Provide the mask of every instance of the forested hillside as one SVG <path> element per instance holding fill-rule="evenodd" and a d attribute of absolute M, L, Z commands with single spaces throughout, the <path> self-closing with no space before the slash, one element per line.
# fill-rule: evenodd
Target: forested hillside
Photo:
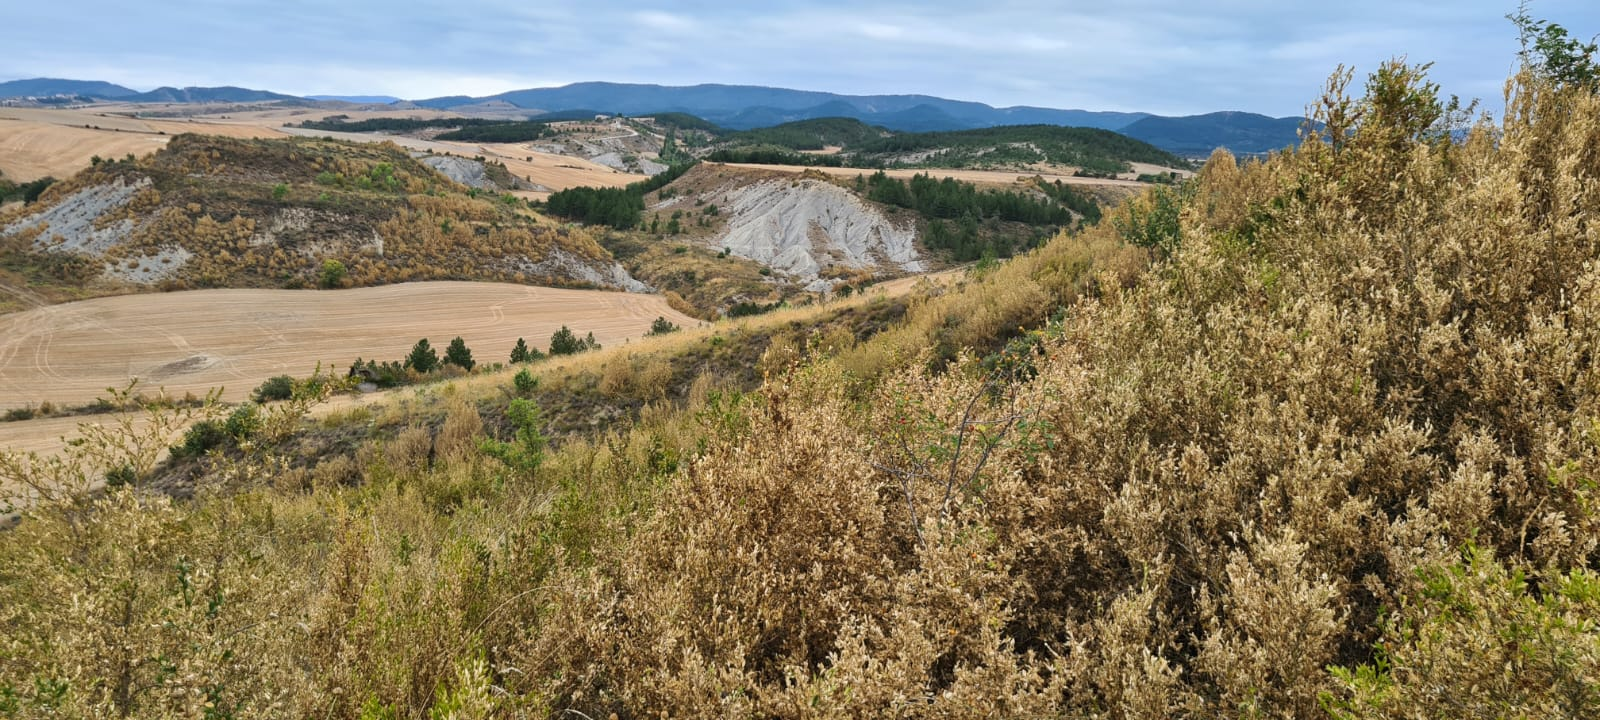
<path fill-rule="evenodd" d="M 1127 172 L 1131 161 L 1177 168 L 1188 167 L 1187 161 L 1147 143 L 1108 130 L 1041 125 L 1006 126 L 962 131 L 913 133 L 893 132 L 848 118 L 827 118 L 782 124 L 778 126 L 729 134 L 719 139 L 709 159 L 726 162 L 780 163 L 856 167 L 1000 168 L 1023 167 L 1042 163 L 1079 167 L 1084 174 L 1106 176 Z M 839 155 L 803 155 L 799 151 L 821 150 L 826 147 L 842 148 Z"/>
<path fill-rule="evenodd" d="M 1338 73 L 1313 113 L 1324 131 L 1261 162 L 1215 153 L 1192 183 L 1149 190 L 1085 231 L 911 299 L 901 311 L 818 316 L 775 335 L 726 326 L 632 351 L 415 393 L 387 407 L 303 425 L 280 419 L 236 428 L 239 443 L 190 467 L 194 498 L 179 500 L 148 489 L 174 470 L 106 440 L 79 446 L 68 463 L 0 460 L 0 477 L 44 492 L 0 544 L 0 708 L 15 716 L 967 718 L 971 717 L 1576 718 L 1600 716 L 1600 262 L 1600 108 L 1594 50 L 1560 36 L 1533 49 L 1510 87 L 1503 121 L 1467 126 L 1416 66 L 1386 62 L 1358 89 Z M 573 433 L 552 446 L 540 408 L 608 394 L 649 399 Z M 761 386 L 670 372 L 690 352 L 748 367 L 753 336 L 761 335 Z M 105 493 L 72 492 L 113 473 Z"/>

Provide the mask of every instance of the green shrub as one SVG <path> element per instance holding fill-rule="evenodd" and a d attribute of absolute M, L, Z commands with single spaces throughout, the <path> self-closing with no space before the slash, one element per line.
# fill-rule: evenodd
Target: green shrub
<path fill-rule="evenodd" d="M 214 449 L 224 446 L 230 439 L 230 435 L 222 423 L 210 420 L 204 420 L 193 425 L 185 432 L 182 444 L 171 448 L 172 456 L 183 458 L 197 458 Z"/>
<path fill-rule="evenodd" d="M 668 334 L 679 331 L 681 327 L 659 316 L 652 323 L 651 328 L 646 335 L 656 336 Z"/>
<path fill-rule="evenodd" d="M 293 396 L 294 388 L 294 379 L 287 375 L 278 375 L 265 381 L 252 392 L 252 399 L 258 403 L 280 400 L 287 400 Z"/>
<path fill-rule="evenodd" d="M 513 384 L 517 395 L 521 397 L 527 398 L 531 397 L 538 387 L 539 382 L 537 377 L 533 375 L 529 369 L 523 367 L 513 378 Z"/>
<path fill-rule="evenodd" d="M 319 285 L 326 289 L 340 287 L 347 274 L 347 269 L 341 261 L 333 259 L 327 259 L 322 263 L 319 274 Z"/>
<path fill-rule="evenodd" d="M 252 437 L 261 427 L 260 407 L 253 403 L 244 403 L 235 409 L 229 416 L 224 424 L 224 429 L 228 435 L 237 440 L 246 440 Z"/>
<path fill-rule="evenodd" d="M 480 449 L 486 454 L 501 461 L 509 468 L 523 477 L 530 477 L 542 464 L 547 441 L 541 431 L 542 414 L 538 405 L 531 400 L 523 398 L 512 399 L 506 415 L 515 429 L 513 442 L 504 442 L 486 438 L 480 442 Z"/>

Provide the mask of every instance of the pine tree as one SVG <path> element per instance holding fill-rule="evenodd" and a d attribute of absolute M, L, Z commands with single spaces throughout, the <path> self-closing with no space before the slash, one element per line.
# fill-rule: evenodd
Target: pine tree
<path fill-rule="evenodd" d="M 647 335 L 662 335 L 671 333 L 680 330 L 679 326 L 666 319 L 662 316 L 658 316 L 658 318 L 653 322 Z"/>
<path fill-rule="evenodd" d="M 562 326 L 551 338 L 549 348 L 549 354 L 553 356 L 575 354 L 584 350 L 583 344 L 568 327 Z"/>
<path fill-rule="evenodd" d="M 475 363 L 471 355 L 471 351 L 466 346 L 462 337 L 458 336 L 451 341 L 447 348 L 444 359 L 444 364 L 452 364 L 469 371 L 474 367 Z"/>
<path fill-rule="evenodd" d="M 528 348 L 523 338 L 519 337 L 510 355 L 510 362 L 515 363 L 526 363 L 531 361 Z"/>
<path fill-rule="evenodd" d="M 428 373 L 438 367 L 439 361 L 436 351 L 432 348 L 427 339 L 423 338 L 419 340 L 410 352 L 405 362 L 405 367 L 412 369 L 420 373 Z"/>

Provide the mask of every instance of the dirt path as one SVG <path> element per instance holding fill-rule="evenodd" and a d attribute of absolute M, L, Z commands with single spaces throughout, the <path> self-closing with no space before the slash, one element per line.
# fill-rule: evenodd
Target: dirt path
<path fill-rule="evenodd" d="M 306 375 L 317 365 L 344 367 L 357 357 L 399 361 L 419 338 L 428 337 L 441 353 L 451 338 L 461 335 L 481 362 L 503 361 L 519 336 L 538 348 L 563 324 L 606 345 L 642 335 L 658 315 L 683 325 L 693 320 L 669 308 L 663 298 L 652 295 L 465 282 L 429 282 L 335 291 L 209 290 L 103 298 L 39 308 L 0 317 L 0 410 L 48 401 L 71 406 L 85 404 L 136 377 L 147 387 L 164 386 L 170 393 L 203 392 L 223 385 L 226 400 L 239 400 L 263 380 L 277 374 Z M 0 447 L 7 444 L 8 424 L 0 424 Z"/>

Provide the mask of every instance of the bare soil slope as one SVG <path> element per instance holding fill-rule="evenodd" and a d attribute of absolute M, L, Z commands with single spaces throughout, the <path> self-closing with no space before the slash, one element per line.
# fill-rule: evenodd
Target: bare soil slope
<path fill-rule="evenodd" d="M 427 282 L 335 291 L 209 290 L 102 298 L 0 316 L 0 409 L 47 401 L 70 405 L 86 403 L 137 376 L 143 384 L 181 394 L 226 386 L 226 400 L 241 400 L 265 378 L 279 374 L 307 375 L 318 362 L 342 368 L 356 358 L 401 359 L 418 338 L 426 337 L 442 351 L 451 338 L 461 335 L 480 362 L 503 361 L 519 336 L 539 348 L 564 324 L 581 335 L 590 331 L 605 346 L 643 335 L 657 316 L 688 326 L 697 321 L 669 308 L 661 296 L 472 282 Z M 0 446 L 6 446 L 7 424 L 0 424 Z"/>

